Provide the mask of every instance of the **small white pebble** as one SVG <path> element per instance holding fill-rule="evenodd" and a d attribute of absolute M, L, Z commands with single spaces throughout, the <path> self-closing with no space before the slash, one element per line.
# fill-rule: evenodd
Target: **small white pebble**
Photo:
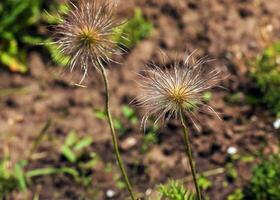
<path fill-rule="evenodd" d="M 228 154 L 232 155 L 237 153 L 237 148 L 232 146 L 228 148 L 227 151 Z"/>
<path fill-rule="evenodd" d="M 131 146 L 133 146 L 137 144 L 137 142 L 136 138 L 132 137 L 130 137 L 127 139 L 127 143 Z"/>
<path fill-rule="evenodd" d="M 147 197 L 148 196 L 151 195 L 152 191 L 152 189 L 148 188 L 150 189 L 147 189 L 145 193 Z"/>
<path fill-rule="evenodd" d="M 280 127 L 280 118 L 279 118 L 277 119 L 276 119 L 274 123 L 273 124 L 273 125 L 275 129 L 279 129 Z"/>
<path fill-rule="evenodd" d="M 115 196 L 115 192 L 113 190 L 109 189 L 106 191 L 106 196 L 109 198 L 111 198 Z"/>

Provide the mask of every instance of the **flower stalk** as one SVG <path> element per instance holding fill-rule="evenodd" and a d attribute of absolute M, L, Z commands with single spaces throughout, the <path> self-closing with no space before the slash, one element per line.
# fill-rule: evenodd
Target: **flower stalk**
<path fill-rule="evenodd" d="M 113 144 L 116 157 L 117 161 L 123 177 L 126 184 L 126 187 L 129 193 L 132 200 L 136 200 L 135 196 L 132 190 L 132 188 L 123 163 L 119 149 L 117 137 L 114 127 L 114 126 L 110 110 L 109 101 L 109 85 L 108 81 L 107 74 L 103 65 L 99 61 L 100 65 L 100 69 L 104 83 L 105 89 L 105 110 L 110 128 L 112 139 Z"/>
<path fill-rule="evenodd" d="M 178 119 L 180 121 L 183 131 L 184 141 L 186 149 L 186 153 L 191 167 L 191 172 L 197 195 L 197 200 L 203 200 L 196 176 L 195 163 L 192 155 L 189 131 L 186 122 L 186 118 L 192 122 L 198 130 L 197 122 L 200 122 L 197 116 L 198 112 L 218 115 L 213 108 L 204 101 L 203 95 L 205 91 L 214 87 L 218 86 L 218 84 L 222 79 L 220 70 L 216 68 L 209 68 L 204 65 L 210 61 L 202 58 L 196 61 L 193 59 L 192 55 L 190 55 L 182 62 L 176 60 L 175 63 L 168 68 L 164 65 L 162 69 L 154 64 L 152 69 L 146 70 L 144 75 L 139 75 L 142 79 L 140 85 L 142 89 L 142 93 L 138 99 L 138 104 L 146 109 L 142 122 L 145 129 L 145 125 L 150 116 L 155 116 L 156 118 L 155 123 L 161 120 L 165 122 L 172 118 Z"/>
<path fill-rule="evenodd" d="M 81 0 L 76 3 L 78 4 L 71 3 L 71 9 L 66 16 L 57 27 L 56 34 L 58 40 L 54 43 L 57 43 L 61 53 L 70 57 L 69 64 L 71 72 L 76 68 L 79 68 L 83 73 L 82 77 L 79 84 L 80 85 L 88 74 L 90 68 L 92 68 L 101 72 L 104 83 L 106 96 L 105 97 L 105 110 L 110 128 L 111 132 L 114 149 L 117 161 L 130 195 L 132 200 L 136 200 L 122 160 L 119 149 L 117 136 L 114 127 L 109 105 L 109 86 L 106 71 L 102 63 L 108 63 L 113 60 L 109 56 L 117 54 L 116 47 L 116 42 L 112 39 L 115 33 L 115 29 L 121 24 L 115 17 L 115 12 L 116 2 L 112 2 L 109 0 L 97 1 L 99 0 Z"/>
<path fill-rule="evenodd" d="M 182 127 L 183 131 L 184 141 L 186 149 L 186 153 L 188 158 L 191 169 L 191 171 L 197 195 L 197 199 L 200 200 L 202 200 L 201 192 L 197 181 L 196 175 L 195 162 L 192 156 L 191 144 L 190 143 L 189 131 L 187 125 L 186 125 L 182 110 L 180 110 L 180 120 Z"/>

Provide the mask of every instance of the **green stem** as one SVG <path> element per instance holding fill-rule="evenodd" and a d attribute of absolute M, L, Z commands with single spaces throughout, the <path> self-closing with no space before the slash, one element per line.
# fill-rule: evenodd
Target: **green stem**
<path fill-rule="evenodd" d="M 184 136 L 184 141 L 186 148 L 186 153 L 188 157 L 192 175 L 196 190 L 198 200 L 202 200 L 201 192 L 197 182 L 195 166 L 194 160 L 192 156 L 191 146 L 190 141 L 189 135 L 189 131 L 186 125 L 183 114 L 182 109 L 180 112 L 180 119 L 183 130 Z"/>
<path fill-rule="evenodd" d="M 52 123 L 52 120 L 50 119 L 49 118 L 43 127 L 40 131 L 28 154 L 27 159 L 28 160 L 32 159 L 32 154 L 35 152 L 42 142 L 44 138 L 44 137 L 47 133 Z"/>
<path fill-rule="evenodd" d="M 113 145 L 114 147 L 116 158 L 121 171 L 126 184 L 127 189 L 129 192 L 132 200 L 135 200 L 136 198 L 134 196 L 131 185 L 125 170 L 120 153 L 118 145 L 117 137 L 115 131 L 112 118 L 110 111 L 109 102 L 109 88 L 107 76 L 105 69 L 103 66 L 100 66 L 101 71 L 104 82 L 105 88 L 106 97 L 105 100 L 106 106 L 105 104 L 106 113 L 108 120 L 111 132 Z"/>

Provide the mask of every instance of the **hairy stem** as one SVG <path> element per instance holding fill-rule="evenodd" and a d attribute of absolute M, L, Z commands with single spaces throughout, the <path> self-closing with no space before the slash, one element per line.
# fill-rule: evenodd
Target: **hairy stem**
<path fill-rule="evenodd" d="M 180 119 L 183 130 L 184 137 L 184 141 L 186 149 L 186 153 L 188 157 L 192 175 L 196 190 L 198 200 L 202 200 L 201 192 L 197 182 L 195 166 L 194 160 L 192 156 L 191 146 L 190 141 L 189 135 L 189 131 L 186 125 L 182 110 L 180 112 Z"/>
<path fill-rule="evenodd" d="M 124 179 L 126 184 L 127 190 L 128 190 L 132 200 L 136 200 L 135 196 L 134 196 L 130 182 L 126 173 L 125 169 L 120 153 L 118 145 L 117 136 L 115 132 L 115 131 L 112 118 L 110 111 L 109 102 L 109 88 L 107 76 L 105 69 L 102 65 L 100 67 L 102 75 L 104 81 L 106 97 L 105 98 L 105 109 L 108 120 L 109 125 L 110 127 L 112 139 L 113 144 L 116 157 L 118 164 Z"/>

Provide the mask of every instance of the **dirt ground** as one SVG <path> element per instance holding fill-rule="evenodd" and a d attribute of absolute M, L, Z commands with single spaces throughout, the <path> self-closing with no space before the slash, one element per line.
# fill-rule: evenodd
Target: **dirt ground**
<path fill-rule="evenodd" d="M 230 76 L 221 84 L 228 89 L 214 89 L 210 105 L 221 114 L 223 120 L 200 113 L 201 125 L 201 133 L 192 128 L 192 145 L 198 173 L 221 169 L 219 173 L 209 176 L 213 187 L 203 191 L 204 195 L 215 200 L 223 200 L 238 187 L 246 186 L 250 177 L 250 170 L 257 160 L 249 163 L 240 161 L 234 161 L 238 174 L 237 180 L 230 180 L 225 170 L 229 158 L 228 147 L 236 147 L 239 155 L 255 155 L 259 152 L 268 154 L 279 151 L 277 133 L 273 126 L 274 117 L 262 107 L 248 105 L 245 101 L 245 94 L 252 92 L 253 84 L 247 76 L 248 71 L 247 60 L 258 55 L 266 45 L 280 38 L 280 0 L 210 0 L 133 0 L 121 1 L 119 7 L 119 15 L 124 18 L 132 15 L 135 6 L 141 7 L 145 16 L 153 22 L 155 29 L 152 36 L 142 41 L 128 53 L 115 58 L 124 64 L 111 64 L 109 71 L 111 96 L 111 104 L 114 116 L 126 122 L 120 111 L 122 105 L 127 104 L 139 94 L 136 81 L 140 78 L 136 74 L 147 67 L 144 64 L 154 60 L 157 64 L 167 64 L 188 51 L 197 50 L 196 57 L 207 55 L 216 60 L 210 64 L 221 67 Z M 92 72 L 86 81 L 86 88 L 74 87 L 69 82 L 68 72 L 58 75 L 61 70 L 51 65 L 44 54 L 35 50 L 29 52 L 29 61 L 30 71 L 27 75 L 13 74 L 3 70 L 0 74 L 0 150 L 10 154 L 13 162 L 24 159 L 40 130 L 48 120 L 53 119 L 46 138 L 37 150 L 38 158 L 29 162 L 28 169 L 32 169 L 53 166 L 61 166 L 64 162 L 59 153 L 61 145 L 68 132 L 73 129 L 81 135 L 91 135 L 94 139 L 90 149 L 100 155 L 101 160 L 92 171 L 93 186 L 87 189 L 73 181 L 70 177 L 60 175 L 39 177 L 32 180 L 27 194 L 15 193 L 13 199 L 30 199 L 31 194 L 39 193 L 41 200 L 64 199 L 78 200 L 82 196 L 92 195 L 97 200 L 104 200 L 107 189 L 112 189 L 115 193 L 114 200 L 123 200 L 127 195 L 126 191 L 116 187 L 114 175 L 119 173 L 115 165 L 110 173 L 104 171 L 105 166 L 115 162 L 109 131 L 106 122 L 95 117 L 94 110 L 102 110 L 104 93 L 101 79 L 97 72 Z M 158 132 L 159 142 L 151 147 L 147 153 L 141 154 L 139 150 L 143 141 L 143 134 L 138 125 L 126 124 L 127 131 L 120 139 L 122 154 L 135 188 L 145 199 L 157 183 L 164 183 L 170 178 L 180 179 L 190 176 L 190 170 L 185 156 L 181 130 L 178 123 L 174 120 Z M 159 50 L 163 50 L 170 56 L 170 60 L 162 61 Z M 238 102 L 229 101 L 230 97 L 238 92 L 242 95 Z M 144 111 L 136 107 L 137 115 L 140 119 Z M 187 184 L 189 188 L 194 189 L 190 180 Z M 136 141 L 133 145 L 129 145 L 131 140 Z"/>

